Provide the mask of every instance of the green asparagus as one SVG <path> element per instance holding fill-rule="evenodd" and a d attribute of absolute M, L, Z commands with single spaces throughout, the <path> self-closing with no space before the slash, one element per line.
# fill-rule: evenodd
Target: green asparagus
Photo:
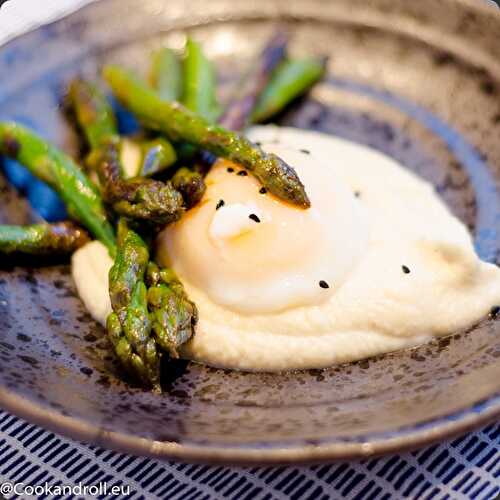
<path fill-rule="evenodd" d="M 140 143 L 142 152 L 142 162 L 138 176 L 142 176 L 147 177 L 158 173 L 173 165 L 176 162 L 177 158 L 175 150 L 171 144 L 165 139 L 160 137 L 149 141 L 144 141 Z"/>
<path fill-rule="evenodd" d="M 324 75 L 325 67 L 325 60 L 307 59 L 296 60 L 292 59 L 283 62 L 275 71 L 271 80 L 263 92 L 253 113 L 251 119 L 252 123 L 257 123 L 267 120 L 274 115 L 281 111 L 293 100 L 304 93 Z"/>
<path fill-rule="evenodd" d="M 95 85 L 87 81 L 77 78 L 70 83 L 68 90 L 67 98 L 70 108 L 74 110 L 78 124 L 79 124 L 85 136 L 91 150 L 99 147 L 102 141 L 117 134 L 117 127 L 112 108 L 105 97 Z"/>
<path fill-rule="evenodd" d="M 125 219 L 121 218 L 118 225 L 117 251 L 114 263 L 109 275 L 109 290 L 113 312 L 107 318 L 108 335 L 118 358 L 125 368 L 141 381 L 151 386 L 156 391 L 160 391 L 160 375 L 161 347 L 177 357 L 177 347 L 191 337 L 195 322 L 192 318 L 195 307 L 185 295 L 181 284 L 177 281 L 173 283 L 149 279 L 152 288 L 148 290 L 144 281 L 149 261 L 149 251 L 141 237 L 128 226 Z M 148 220 L 162 225 L 177 219 L 183 211 L 181 194 L 174 190 L 170 182 L 165 183 L 139 177 L 123 180 L 121 158 L 123 144 L 114 127 L 100 128 L 90 118 L 86 121 L 81 120 L 81 114 L 77 113 L 77 117 L 92 149 L 87 162 L 99 175 L 104 197 L 113 207 L 116 212 L 131 218 Z M 143 169 L 150 173 L 175 162 L 175 152 L 167 141 L 161 138 L 141 145 L 145 153 Z M 73 106 L 84 108 L 90 94 L 96 100 L 101 100 L 100 109 L 104 107 L 101 102 L 106 100 L 91 83 L 84 86 L 96 92 L 74 93 Z M 164 276 L 167 270 L 157 272 L 158 277 Z M 74 83 L 75 88 L 83 85 Z"/>
<path fill-rule="evenodd" d="M 182 195 L 174 189 L 170 182 L 165 183 L 151 179 L 139 177 L 123 180 L 121 174 L 119 141 L 115 138 L 102 143 L 99 149 L 95 150 L 89 161 L 97 171 L 103 190 L 103 198 L 112 205 L 115 212 L 120 215 L 133 219 L 144 220 L 158 224 L 167 224 L 178 220 L 184 211 Z"/>
<path fill-rule="evenodd" d="M 172 178 L 171 182 L 174 188 L 181 193 L 187 208 L 191 208 L 197 204 L 201 199 L 206 190 L 206 186 L 202 174 L 187 167 L 180 167 Z"/>
<path fill-rule="evenodd" d="M 104 78 L 110 85 L 116 97 L 149 127 L 165 133 L 173 140 L 184 140 L 216 155 L 228 158 L 246 168 L 272 193 L 284 200 L 307 209 L 310 203 L 304 188 L 294 170 L 276 155 L 266 153 L 242 136 L 213 124 L 188 110 L 179 103 L 164 101 L 142 81 L 129 72 L 117 66 L 106 66 L 103 72 Z"/>
<path fill-rule="evenodd" d="M 184 87 L 183 71 L 185 73 L 188 66 L 194 67 L 193 61 L 181 63 L 179 59 L 171 49 L 163 48 L 153 53 L 149 75 L 149 81 L 151 85 L 157 92 L 161 99 L 169 101 L 181 101 L 183 94 L 186 94 Z M 176 144 L 176 155 L 183 161 L 187 161 L 192 160 L 195 156 L 196 150 L 191 144 Z M 213 95 L 207 92 L 202 92 L 203 98 L 193 100 L 197 103 L 201 103 L 204 106 L 210 108 L 214 100 Z M 208 98 L 210 106 L 205 105 Z M 190 71 L 190 77 L 194 74 Z"/>
<path fill-rule="evenodd" d="M 160 384 L 160 367 L 161 353 L 157 350 L 155 341 L 152 335 L 152 326 L 147 307 L 147 292 L 144 280 L 149 260 L 149 252 L 147 246 L 140 236 L 128 227 L 125 221 L 121 219 L 118 225 L 117 246 L 117 252 L 114 263 L 109 274 L 109 289 L 113 312 L 108 316 L 107 323 L 108 333 L 118 358 L 125 367 L 142 382 L 152 386 L 155 391 L 161 391 Z"/>
<path fill-rule="evenodd" d="M 235 97 L 231 100 L 223 114 L 218 121 L 220 125 L 233 130 L 243 130 L 248 124 L 254 108 L 260 96 L 267 85 L 275 68 L 284 59 L 288 38 L 286 32 L 279 31 L 268 42 L 248 73 L 242 78 Z"/>
<path fill-rule="evenodd" d="M 37 224 L 25 226 L 7 225 L 0 225 L 0 253 L 6 254 L 21 253 L 35 255 L 69 254 L 86 243 L 90 240 L 86 232 L 71 222 L 70 221 L 51 224 Z"/>
<path fill-rule="evenodd" d="M 216 96 L 216 84 L 215 71 L 211 63 L 206 57 L 200 44 L 188 37 L 186 44 L 185 55 L 183 66 L 183 89 L 181 102 L 189 109 L 203 117 L 209 121 L 215 121 L 220 112 Z"/>
<path fill-rule="evenodd" d="M 180 61 L 174 52 L 168 48 L 161 48 L 152 54 L 151 68 L 149 75 L 150 84 L 155 88 L 162 99 L 172 101 L 176 101 L 181 98 L 182 90 L 182 69 Z"/>
<path fill-rule="evenodd" d="M 183 97 L 181 102 L 190 110 L 210 121 L 214 121 L 220 113 L 220 108 L 217 102 L 215 69 L 211 63 L 206 57 L 200 44 L 189 38 L 186 40 L 185 55 L 183 65 L 184 72 L 183 77 Z M 196 157 L 196 150 L 194 146 L 189 144 L 182 144 L 182 151 L 191 156 L 191 160 L 195 160 L 194 164 L 180 168 L 172 178 L 172 183 L 175 189 L 179 190 L 183 196 L 187 209 L 191 208 L 199 202 L 206 190 L 203 174 L 199 169 L 202 165 Z"/>
<path fill-rule="evenodd" d="M 177 220 L 183 212 L 182 197 L 169 183 L 165 184 L 159 181 L 139 177 L 126 180 L 122 179 L 121 151 L 120 138 L 117 134 L 116 126 L 105 97 L 94 84 L 80 80 L 76 80 L 71 83 L 70 104 L 75 108 L 78 121 L 87 138 L 92 149 L 87 158 L 87 164 L 97 172 L 102 188 L 102 194 L 105 201 L 113 206 L 114 211 L 118 214 L 130 218 L 146 220 L 160 224 L 166 224 Z M 166 150 L 167 141 L 156 144 L 163 148 L 161 162 L 173 162 L 173 149 Z M 89 109 L 96 110 L 106 110 L 99 112 L 88 112 Z M 154 164 L 149 167 L 155 168 Z"/>
<path fill-rule="evenodd" d="M 195 304 L 189 300 L 181 283 L 171 269 L 159 269 L 157 265 L 150 261 L 146 275 L 148 287 L 147 299 L 151 311 L 152 325 L 158 345 L 169 353 L 171 357 L 179 358 L 178 350 L 180 346 L 188 341 L 194 333 L 194 329 L 198 319 L 198 314 Z"/>
<path fill-rule="evenodd" d="M 153 139 L 137 138 L 133 139 L 120 137 L 120 162 L 122 178 L 127 179 L 135 177 L 147 177 L 155 175 L 172 166 L 177 160 L 177 156 L 174 148 L 166 139 L 159 137 Z"/>
<path fill-rule="evenodd" d="M 81 223 L 113 253 L 115 248 L 115 240 L 113 228 L 108 221 L 101 198 L 95 186 L 89 180 L 78 165 L 70 158 L 53 146 L 49 144 L 30 130 L 18 124 L 5 122 L 0 122 L 0 153 L 17 160 L 29 169 L 31 173 L 45 182 L 58 192 L 64 202 L 71 217 Z"/>

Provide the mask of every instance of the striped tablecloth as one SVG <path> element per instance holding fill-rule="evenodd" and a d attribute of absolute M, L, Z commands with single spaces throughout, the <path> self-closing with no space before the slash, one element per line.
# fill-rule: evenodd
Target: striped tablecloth
<path fill-rule="evenodd" d="M 263 467 L 245 468 L 191 465 L 140 458 L 113 452 L 60 437 L 0 411 L 0 498 L 17 496 L 9 493 L 9 487 L 17 483 L 17 492 L 26 487 L 23 497 L 33 493 L 40 498 L 94 498 L 108 498 L 115 492 L 118 497 L 141 498 L 161 498 L 190 500 L 230 498 L 238 499 L 365 499 L 416 498 L 429 499 L 497 499 L 500 494 L 500 423 L 452 441 L 413 452 L 358 462 L 350 462 L 302 467 Z M 59 16 L 90 0 L 0 0 L 0 44 L 18 33 Z M 84 494 L 84 486 L 91 486 Z M 30 485 L 39 489 L 30 490 Z"/>

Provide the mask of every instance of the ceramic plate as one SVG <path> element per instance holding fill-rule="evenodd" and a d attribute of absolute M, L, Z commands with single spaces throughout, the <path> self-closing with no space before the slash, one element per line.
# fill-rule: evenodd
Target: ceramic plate
<path fill-rule="evenodd" d="M 76 137 L 62 116 L 58 105 L 65 82 L 77 73 L 93 76 L 104 62 L 119 62 L 144 71 L 150 51 L 164 43 L 180 48 L 188 31 L 203 43 L 210 57 L 217 61 L 223 94 L 280 21 L 293 32 L 293 53 L 329 55 L 328 77 L 279 119 L 282 124 L 323 131 L 371 146 L 391 156 L 432 183 L 455 214 L 467 224 L 474 235 L 479 254 L 486 260 L 499 263 L 500 177 L 500 16 L 495 9 L 462 0 L 336 0 L 262 0 L 162 1 L 106 0 L 89 6 L 60 21 L 19 37 L 0 49 L 0 118 L 22 119 L 69 152 L 77 153 Z M 424 445 L 480 426 L 500 416 L 500 322 L 489 316 L 469 332 L 459 332 L 423 346 L 328 369 L 276 374 L 239 373 L 180 361 L 163 372 L 164 395 L 157 396 L 125 383 L 115 364 L 102 328 L 91 319 L 76 295 L 67 264 L 27 268 L 3 263 L 0 273 L 0 405 L 7 410 L 37 424 L 78 439 L 137 454 L 202 461 L 241 463 L 279 463 L 361 457 Z M 21 223 L 34 217 L 26 202 L 0 178 L 0 222 Z"/>

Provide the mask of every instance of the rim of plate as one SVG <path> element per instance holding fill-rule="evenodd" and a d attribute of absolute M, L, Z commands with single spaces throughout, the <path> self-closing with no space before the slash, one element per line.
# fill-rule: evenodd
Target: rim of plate
<path fill-rule="evenodd" d="M 179 459 L 196 462 L 238 465 L 308 463 L 350 459 L 362 459 L 385 454 L 405 451 L 446 440 L 492 422 L 500 417 L 500 396 L 493 397 L 468 409 L 443 417 L 432 419 L 418 428 L 398 429 L 393 437 L 387 437 L 374 435 L 366 436 L 366 440 L 353 442 L 344 441 L 326 442 L 320 444 L 274 445 L 265 444 L 218 446 L 209 444 L 181 443 L 153 440 L 106 430 L 73 417 L 68 417 L 46 408 L 41 407 L 22 397 L 0 388 L 0 405 L 7 411 L 34 424 L 73 439 L 135 455 L 166 459 Z"/>

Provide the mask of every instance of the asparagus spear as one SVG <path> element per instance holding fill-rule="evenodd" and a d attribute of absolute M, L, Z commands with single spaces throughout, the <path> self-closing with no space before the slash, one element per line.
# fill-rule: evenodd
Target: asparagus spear
<path fill-rule="evenodd" d="M 196 306 L 188 298 L 182 285 L 171 269 L 160 269 L 155 263 L 149 262 L 147 271 L 148 301 L 153 327 L 158 345 L 174 358 L 178 358 L 178 348 L 192 337 L 197 319 L 197 313 Z M 186 58 L 184 62 L 184 98 L 194 111 L 203 113 L 214 109 L 215 97 L 215 86 L 212 69 L 203 54 L 200 46 L 189 39 L 186 48 Z M 186 167 L 181 167 L 172 178 L 172 184 L 182 195 L 187 208 L 193 207 L 201 198 L 206 188 L 202 175 L 198 172 Z M 178 92 L 163 93 L 159 84 L 162 77 L 161 72 L 166 79 L 172 63 L 165 64 L 161 67 L 156 58 L 153 62 L 152 73 L 156 73 L 156 81 L 151 82 L 157 89 L 161 98 L 167 100 L 177 100 L 180 96 Z M 189 144 L 185 144 L 184 149 L 193 149 Z M 176 81 L 176 83 L 182 82 L 180 73 Z M 171 52 L 164 59 L 175 57 Z M 166 86 L 173 87 L 172 83 L 166 82 Z"/>
<path fill-rule="evenodd" d="M 70 103 L 74 106 L 79 123 L 87 138 L 92 149 L 87 159 L 88 165 L 97 171 L 102 187 L 102 194 L 105 201 L 112 205 L 116 213 L 131 218 L 146 220 L 161 224 L 166 224 L 177 220 L 183 212 L 182 201 L 182 196 L 168 183 L 138 177 L 133 179 L 123 180 L 121 175 L 123 170 L 120 155 L 120 139 L 117 134 L 116 125 L 105 97 L 93 84 L 80 80 L 76 80 L 71 83 Z"/>
<path fill-rule="evenodd" d="M 269 83 L 263 92 L 251 117 L 251 121 L 254 123 L 265 121 L 282 110 L 293 100 L 304 93 L 324 75 L 326 60 L 306 59 L 292 59 L 287 60 L 280 64 L 274 73 Z"/>
<path fill-rule="evenodd" d="M 87 81 L 77 78 L 70 83 L 68 90 L 67 98 L 69 106 L 75 111 L 76 118 L 85 136 L 91 150 L 98 148 L 104 139 L 117 135 L 117 126 L 113 111 L 107 100 L 97 87 L 93 84 Z"/>
<path fill-rule="evenodd" d="M 89 145 L 92 150 L 97 150 L 104 141 L 116 139 L 118 135 L 116 121 L 111 107 L 105 97 L 94 84 L 80 79 L 75 79 L 70 84 L 67 98 L 70 105 L 75 111 L 76 117 Z M 148 176 L 153 175 L 172 165 L 177 159 L 173 146 L 163 138 L 158 138 L 150 141 L 141 141 L 140 146 L 142 157 L 141 164 L 137 168 L 136 176 Z"/>
<path fill-rule="evenodd" d="M 148 177 L 159 173 L 175 164 L 177 160 L 177 156 L 174 148 L 168 141 L 161 137 L 150 140 L 144 139 L 131 139 L 122 137 L 120 140 L 120 162 L 122 170 L 121 174 L 123 179 L 127 179 L 135 177 Z"/>
<path fill-rule="evenodd" d="M 165 48 L 161 49 L 153 54 L 149 79 L 150 83 L 156 90 L 160 98 L 169 101 L 180 101 L 183 95 L 187 97 L 191 94 L 190 99 L 193 103 L 193 111 L 197 112 L 196 105 L 201 105 L 202 109 L 210 109 L 215 101 L 215 85 L 212 80 L 212 91 L 200 91 L 201 87 L 192 79 L 196 77 L 199 67 L 203 65 L 195 60 L 196 51 L 193 47 L 193 42 L 187 42 L 185 60 L 182 66 L 172 50 Z M 194 159 L 196 151 L 191 144 L 181 143 L 176 146 L 177 156 L 183 161 L 189 161 Z M 202 62 L 207 62 L 204 66 L 206 76 L 211 69 L 206 67 L 210 63 L 203 57 Z M 205 185 L 202 176 L 198 175 L 198 186 Z M 188 208 L 194 204 L 181 193 L 185 199 Z M 189 85 L 183 77 L 183 71 L 190 80 Z M 202 95 L 197 99 L 192 87 Z M 146 154 L 144 162 L 146 165 Z M 191 194 L 186 192 L 187 196 Z"/>
<path fill-rule="evenodd" d="M 142 176 L 147 177 L 158 173 L 173 165 L 176 162 L 177 158 L 175 150 L 171 144 L 165 139 L 160 137 L 149 141 L 143 141 L 141 144 L 141 148 L 143 156 L 138 176 Z"/>
<path fill-rule="evenodd" d="M 215 69 L 204 53 L 201 45 L 190 38 L 186 42 L 184 65 L 183 92 L 181 101 L 188 109 L 212 122 L 220 113 L 220 108 L 217 102 Z M 198 163 L 191 167 L 183 167 L 179 169 L 172 179 L 173 186 L 181 192 L 185 201 L 187 208 L 191 208 L 200 201 L 206 189 L 202 173 L 199 168 L 202 164 Z M 195 148 L 189 144 L 184 144 L 183 149 L 189 153 L 190 148 L 193 158 Z"/>
<path fill-rule="evenodd" d="M 148 126 L 165 133 L 173 140 L 183 140 L 240 164 L 252 172 L 257 179 L 272 193 L 281 198 L 303 208 L 308 208 L 310 203 L 304 188 L 294 170 L 276 155 L 266 153 L 242 136 L 216 125 L 191 112 L 178 103 L 163 101 L 143 82 L 127 71 L 117 66 L 106 66 L 102 74 L 111 87 L 116 97 Z"/>
<path fill-rule="evenodd" d="M 189 109 L 203 117 L 209 121 L 215 121 L 220 112 L 216 96 L 216 84 L 215 71 L 211 63 L 206 57 L 200 44 L 188 37 L 186 44 L 185 55 L 183 66 L 183 89 L 181 102 Z"/>
<path fill-rule="evenodd" d="M 219 125 L 235 131 L 240 131 L 244 129 L 250 120 L 252 113 L 259 98 L 270 78 L 274 69 L 284 57 L 288 38 L 286 32 L 278 32 L 266 45 L 257 60 L 257 63 L 253 65 L 250 71 L 245 75 L 240 83 L 236 97 L 229 103 L 225 111 L 218 121 Z M 211 165 L 217 160 L 212 154 L 205 151 L 202 155 L 204 163 Z"/>
<path fill-rule="evenodd" d="M 50 185 L 62 198 L 70 215 L 82 224 L 113 253 L 115 246 L 114 232 L 107 218 L 101 198 L 95 187 L 88 179 L 79 167 L 73 160 L 28 129 L 16 123 L 0 122 L 0 153 L 17 160 L 29 169 L 31 173 Z"/>
<path fill-rule="evenodd" d="M 161 391 L 160 384 L 160 367 L 161 353 L 157 351 L 155 341 L 152 335 L 152 326 L 147 307 L 147 292 L 144 280 L 149 258 L 148 248 L 140 236 L 129 228 L 122 218 L 118 224 L 117 245 L 117 252 L 114 263 L 109 274 L 109 289 L 113 312 L 108 316 L 107 323 L 108 333 L 117 355 L 124 367 L 144 383 L 152 386 L 155 391 Z"/>
<path fill-rule="evenodd" d="M 146 273 L 148 286 L 147 300 L 151 311 L 152 325 L 159 346 L 175 358 L 179 358 L 178 348 L 192 337 L 198 318 L 198 314 L 195 304 L 189 300 L 181 283 L 172 269 L 159 269 L 157 265 L 150 262 Z"/>
<path fill-rule="evenodd" d="M 216 94 L 216 78 L 215 69 L 204 53 L 201 45 L 189 37 L 186 42 L 183 64 L 182 92 L 180 102 L 185 105 L 188 109 L 212 122 L 216 119 L 220 112 Z M 177 177 L 179 187 L 185 187 L 183 194 L 187 196 L 187 203 L 188 209 L 198 201 L 196 192 L 200 193 L 200 198 L 205 190 L 203 177 L 200 172 L 196 173 L 196 167 L 187 166 L 183 168 L 184 174 Z M 180 143 L 178 149 L 181 158 L 185 161 L 196 160 L 197 154 L 196 148 L 192 144 Z M 188 176 L 188 171 L 192 172 Z"/>
<path fill-rule="evenodd" d="M 286 32 L 278 32 L 265 46 L 256 63 L 248 74 L 242 79 L 237 96 L 230 102 L 225 111 L 219 120 L 220 125 L 233 130 L 242 130 L 247 126 L 254 108 L 261 94 L 266 87 L 276 66 L 284 59 L 288 38 Z"/>
<path fill-rule="evenodd" d="M 159 373 L 161 356 L 152 328 L 159 339 L 158 344 L 177 356 L 177 347 L 191 336 L 194 325 L 191 318 L 194 306 L 185 295 L 178 294 L 182 287 L 179 282 L 169 288 L 167 283 L 154 282 L 154 290 L 148 291 L 144 282 L 146 268 L 149 261 L 149 250 L 140 236 L 128 227 L 123 217 L 118 224 L 117 252 L 109 277 L 109 290 L 113 312 L 107 318 L 108 335 L 114 347 L 117 356 L 126 369 L 144 383 L 152 386 L 154 390 L 161 391 Z M 120 140 L 111 126 L 105 131 L 101 127 L 93 136 L 93 149 L 88 161 L 99 171 L 105 199 L 112 203 L 116 212 L 135 218 L 139 218 L 161 223 L 169 222 L 182 214 L 182 197 L 171 185 L 148 179 L 136 178 L 124 181 L 121 177 L 122 171 L 120 160 Z M 149 145 L 160 149 L 159 153 L 163 154 L 162 162 L 173 159 L 164 156 L 169 152 L 162 149 L 167 143 L 160 140 Z M 81 123 L 83 130 L 95 128 L 91 119 Z M 105 101 L 101 93 L 91 93 L 95 99 Z M 153 298 L 150 306 L 154 314 L 149 314 L 148 303 L 149 294 Z M 87 99 L 89 94 L 80 94 L 76 98 Z M 188 322 L 192 328 L 187 335 Z M 167 326 L 165 322 L 167 317 L 170 322 Z M 84 104 L 76 102 L 76 106 Z"/>
<path fill-rule="evenodd" d="M 87 233 L 70 221 L 51 224 L 37 224 L 25 226 L 7 225 L 0 225 L 0 253 L 6 254 L 17 253 L 22 253 L 34 255 L 69 254 L 89 241 Z"/>
<path fill-rule="evenodd" d="M 177 170 L 171 181 L 174 188 L 181 193 L 187 208 L 190 208 L 196 205 L 201 199 L 206 190 L 206 186 L 202 174 L 187 167 L 182 167 Z"/>
<path fill-rule="evenodd" d="M 97 170 L 103 189 L 103 198 L 112 205 L 115 212 L 129 218 L 143 220 L 164 225 L 178 220 L 184 211 L 182 195 L 174 189 L 170 182 L 165 183 L 150 179 L 139 177 L 125 180 L 121 178 L 120 154 L 119 141 L 115 138 L 102 143 L 99 149 L 95 150 L 89 161 Z"/>
<path fill-rule="evenodd" d="M 182 89 L 182 68 L 179 60 L 174 52 L 168 48 L 162 48 L 152 53 L 152 58 L 151 67 L 149 75 L 149 83 L 155 88 L 162 99 L 171 101 L 175 101 L 181 99 Z"/>

